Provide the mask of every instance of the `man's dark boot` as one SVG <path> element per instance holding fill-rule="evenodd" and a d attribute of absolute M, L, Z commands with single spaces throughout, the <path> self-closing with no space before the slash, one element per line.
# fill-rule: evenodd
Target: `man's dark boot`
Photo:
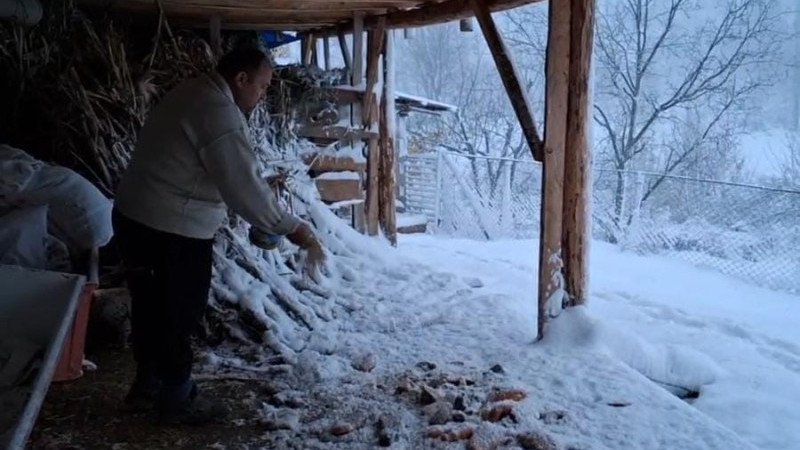
<path fill-rule="evenodd" d="M 203 425 L 222 421 L 228 416 L 229 410 L 223 403 L 206 398 L 199 394 L 198 388 L 194 382 L 190 380 L 181 385 L 175 386 L 164 386 L 160 392 L 156 404 L 159 421 L 165 424 Z"/>
<path fill-rule="evenodd" d="M 159 392 L 162 387 L 162 382 L 154 375 L 137 370 L 137 376 L 125 397 L 124 402 L 124 407 L 127 411 L 136 413 L 151 410 L 154 406 Z"/>

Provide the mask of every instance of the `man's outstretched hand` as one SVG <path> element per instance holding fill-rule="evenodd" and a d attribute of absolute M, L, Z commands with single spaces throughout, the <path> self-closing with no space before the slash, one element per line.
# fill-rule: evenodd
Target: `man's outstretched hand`
<path fill-rule="evenodd" d="M 295 230 L 295 231 L 286 236 L 290 241 L 308 252 L 306 263 L 309 269 L 317 269 L 324 263 L 325 257 L 322 247 L 310 226 L 305 222 L 301 222 Z"/>

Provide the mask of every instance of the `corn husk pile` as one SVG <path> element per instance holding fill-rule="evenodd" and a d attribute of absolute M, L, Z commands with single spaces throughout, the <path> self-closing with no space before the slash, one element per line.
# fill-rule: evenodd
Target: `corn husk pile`
<path fill-rule="evenodd" d="M 45 3 L 45 14 L 41 23 L 31 28 L 5 23 L 0 24 L 0 96 L 6 100 L 0 113 L 0 139 L 28 151 L 37 157 L 76 169 L 110 196 L 128 160 L 138 131 L 154 102 L 166 91 L 182 79 L 213 67 L 214 58 L 206 42 L 189 33 L 173 33 L 164 17 L 144 28 L 134 29 L 126 24 L 84 16 L 70 1 Z"/>

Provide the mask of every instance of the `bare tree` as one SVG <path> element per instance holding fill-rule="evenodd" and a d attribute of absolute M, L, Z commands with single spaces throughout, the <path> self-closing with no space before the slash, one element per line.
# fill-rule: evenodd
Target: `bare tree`
<path fill-rule="evenodd" d="M 485 156 L 508 158 L 522 158 L 528 156 L 528 148 L 506 96 L 502 94 L 502 86 L 482 37 L 476 33 L 460 33 L 456 27 L 444 25 L 416 29 L 414 38 L 404 42 L 401 59 L 405 62 L 409 84 L 415 91 L 432 98 L 454 104 L 458 109 L 455 114 L 445 115 L 435 121 L 426 116 L 414 116 L 409 123 L 410 150 L 442 148 L 452 152 L 478 157 Z M 471 164 L 473 183 L 477 185 L 488 183 L 488 191 L 479 190 L 478 195 L 495 194 L 504 166 L 509 161 L 487 160 L 473 157 Z"/>
<path fill-rule="evenodd" d="M 660 172 L 662 176 L 651 181 L 644 196 L 649 197 L 661 184 L 666 176 L 687 167 L 699 151 L 718 140 L 728 138 L 732 130 L 731 123 L 747 119 L 740 114 L 746 112 L 751 96 L 769 83 L 755 68 L 775 58 L 777 41 L 774 0 L 725 0 L 717 6 L 691 0 L 619 0 L 599 16 L 596 58 L 598 73 L 596 85 L 595 119 L 600 131 L 600 164 L 615 169 L 614 220 L 619 228 L 627 218 L 622 217 L 625 188 L 625 171 L 636 168 Z"/>

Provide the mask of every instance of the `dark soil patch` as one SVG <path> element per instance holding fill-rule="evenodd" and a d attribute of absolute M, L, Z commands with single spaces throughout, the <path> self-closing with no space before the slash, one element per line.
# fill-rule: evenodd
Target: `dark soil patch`
<path fill-rule="evenodd" d="M 232 411 L 231 417 L 222 424 L 200 427 L 158 425 L 153 413 L 132 414 L 122 410 L 122 401 L 132 377 L 134 364 L 129 352 L 108 349 L 92 357 L 99 367 L 97 371 L 87 373 L 80 379 L 70 382 L 52 384 L 29 442 L 30 449 L 113 449 L 117 450 L 138 449 L 243 449 L 252 447 L 270 447 L 270 436 L 259 421 L 257 394 L 269 385 L 269 380 L 239 380 L 219 379 L 198 382 L 203 393 L 225 401 Z"/>

